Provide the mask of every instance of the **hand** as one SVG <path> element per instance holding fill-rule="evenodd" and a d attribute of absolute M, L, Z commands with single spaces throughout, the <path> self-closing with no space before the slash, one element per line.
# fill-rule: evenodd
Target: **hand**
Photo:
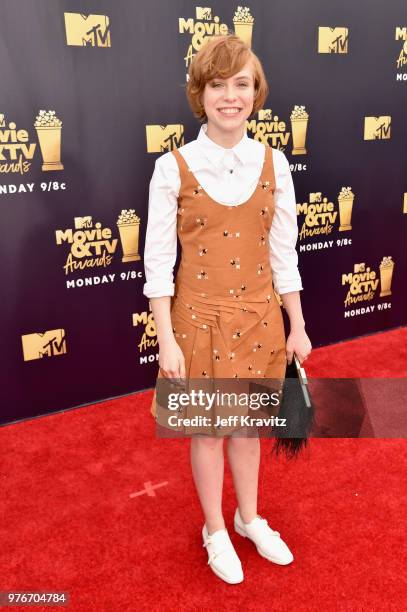
<path fill-rule="evenodd" d="M 165 378 L 174 379 L 175 384 L 180 379 L 181 384 L 185 384 L 185 359 L 181 349 L 178 344 L 175 340 L 169 340 L 163 343 L 159 351 L 159 367 L 162 373 Z"/>
<path fill-rule="evenodd" d="M 311 352 L 312 348 L 310 340 L 304 328 L 300 328 L 296 329 L 291 330 L 286 342 L 286 350 L 287 360 L 288 364 L 291 364 L 293 357 L 293 353 L 295 352 L 299 360 L 300 364 L 308 357 Z"/>

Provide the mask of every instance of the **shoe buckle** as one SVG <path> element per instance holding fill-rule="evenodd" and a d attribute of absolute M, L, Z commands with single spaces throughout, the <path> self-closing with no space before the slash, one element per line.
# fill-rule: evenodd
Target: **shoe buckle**
<path fill-rule="evenodd" d="M 209 564 L 222 553 L 226 551 L 226 548 L 223 549 L 217 552 L 213 552 L 210 556 L 207 564 Z"/>
<path fill-rule="evenodd" d="M 270 535 L 276 536 L 279 537 L 280 535 L 281 534 L 277 531 L 272 530 L 270 526 L 268 524 L 268 520 L 264 518 L 261 519 L 265 526 L 268 526 Z"/>

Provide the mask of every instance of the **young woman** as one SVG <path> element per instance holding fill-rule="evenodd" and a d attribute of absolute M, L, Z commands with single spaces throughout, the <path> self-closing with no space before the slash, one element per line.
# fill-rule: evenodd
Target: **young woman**
<path fill-rule="evenodd" d="M 259 58 L 237 36 L 228 35 L 211 38 L 196 55 L 190 65 L 186 92 L 192 111 L 202 124 L 197 139 L 157 158 L 150 186 L 149 209 L 144 258 L 146 281 L 142 292 L 149 298 L 156 325 L 159 348 L 159 378 L 185 380 L 208 377 L 218 379 L 261 377 L 282 380 L 295 352 L 302 364 L 313 348 L 305 331 L 299 293 L 302 287 L 295 247 L 298 235 L 295 194 L 288 161 L 283 152 L 249 138 L 246 132 L 246 121 L 264 106 L 268 88 Z M 202 531 L 203 545 L 207 548 L 209 565 L 216 575 L 230 584 L 243 581 L 242 567 L 225 526 L 221 507 L 224 467 L 223 436 L 204 435 L 208 430 L 195 428 L 191 440 L 191 467 L 205 520 Z M 260 438 L 235 435 L 238 430 L 232 424 L 228 430 L 227 451 L 238 502 L 234 518 L 234 530 L 253 541 L 260 555 L 277 564 L 289 564 L 294 558 L 286 544 L 257 512 L 258 475 L 260 456 Z M 286 340 L 281 309 L 272 286 L 280 296 L 290 321 L 290 333 Z M 177 234 L 181 244 L 181 261 L 174 285 L 173 268 L 176 261 Z M 161 408 L 155 394 L 151 412 L 157 420 Z"/>

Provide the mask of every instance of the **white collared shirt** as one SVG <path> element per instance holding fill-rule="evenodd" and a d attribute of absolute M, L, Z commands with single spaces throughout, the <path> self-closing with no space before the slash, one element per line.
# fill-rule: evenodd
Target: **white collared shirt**
<path fill-rule="evenodd" d="M 156 158 L 154 171 L 149 186 L 148 218 L 144 254 L 144 265 L 146 281 L 143 287 L 143 294 L 147 297 L 174 296 L 174 268 L 177 252 L 177 216 L 180 176 L 177 161 L 170 151 Z M 207 124 L 203 124 L 196 140 L 189 142 L 178 149 L 196 178 L 211 198 L 222 204 L 229 206 L 238 205 L 248 200 L 255 190 L 261 174 L 264 157 L 264 145 L 248 137 L 246 131 L 238 144 L 231 149 L 225 149 L 214 142 L 206 134 Z M 272 148 L 276 187 L 274 195 L 275 210 L 269 235 L 270 259 L 274 289 L 280 294 L 303 289 L 298 267 L 298 258 L 296 247 L 298 232 L 295 191 L 288 160 L 282 151 Z"/>

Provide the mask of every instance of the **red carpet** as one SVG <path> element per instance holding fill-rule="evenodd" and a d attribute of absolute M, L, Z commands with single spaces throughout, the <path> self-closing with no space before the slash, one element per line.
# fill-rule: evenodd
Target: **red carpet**
<path fill-rule="evenodd" d="M 407 326 L 383 333 L 375 334 L 313 350 L 310 356 L 305 363 L 307 374 L 311 377 L 369 377 L 386 378 L 407 377 Z"/>
<path fill-rule="evenodd" d="M 312 439 L 304 459 L 294 463 L 269 458 L 270 441 L 262 440 L 259 510 L 282 535 L 292 549 L 295 559 L 291 566 L 276 566 L 258 555 L 253 544 L 233 532 L 232 522 L 235 500 L 229 468 L 225 460 L 224 515 L 229 532 L 243 565 L 246 580 L 238 585 L 226 585 L 211 572 L 201 540 L 202 517 L 189 468 L 189 440 L 155 439 L 154 423 L 149 413 L 151 391 L 0 428 L 1 483 L 0 590 L 65 590 L 72 596 L 69 611 L 217 610 L 340 611 L 405 610 L 407 605 L 405 573 L 406 441 L 399 439 Z M 407 376 L 407 327 L 314 351 L 306 363 L 309 376 Z M 3 607 L 4 611 L 28 609 L 21 607 Z M 58 610 L 54 607 L 37 607 L 33 610 Z"/>

